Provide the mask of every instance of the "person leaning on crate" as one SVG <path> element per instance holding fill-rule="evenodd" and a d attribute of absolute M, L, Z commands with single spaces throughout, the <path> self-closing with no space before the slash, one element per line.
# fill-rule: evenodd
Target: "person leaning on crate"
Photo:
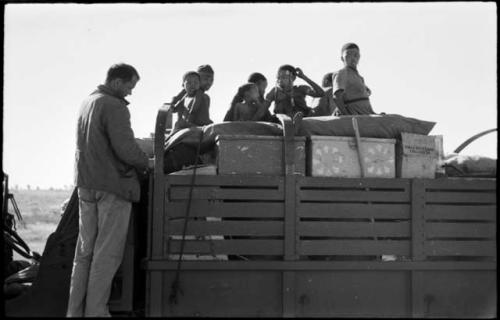
<path fill-rule="evenodd" d="M 344 115 L 375 114 L 370 103 L 369 97 L 371 94 L 371 90 L 366 86 L 363 78 L 358 72 L 357 67 L 360 57 L 360 51 L 358 46 L 353 43 L 346 43 L 341 50 L 341 59 L 344 63 L 344 67 L 338 71 L 333 73 L 332 78 L 332 89 L 335 103 L 337 106 L 333 114 L 334 116 Z"/>
<path fill-rule="evenodd" d="M 67 313 L 67 317 L 98 316 L 110 316 L 107 304 L 110 296 L 112 280 L 122 260 L 127 236 L 132 203 L 140 201 L 140 190 L 139 175 L 145 175 L 148 169 L 148 159 L 135 140 L 130 121 L 129 103 L 124 98 L 131 93 L 139 79 L 139 75 L 135 68 L 126 64 L 115 64 L 108 70 L 105 84 L 100 86 L 82 103 L 79 113 L 77 125 L 77 142 L 75 158 L 75 184 L 78 188 L 79 204 L 79 231 L 72 271 Z"/>

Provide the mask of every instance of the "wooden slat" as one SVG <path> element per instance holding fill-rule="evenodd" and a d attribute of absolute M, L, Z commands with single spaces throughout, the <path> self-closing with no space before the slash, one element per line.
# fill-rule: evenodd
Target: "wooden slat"
<path fill-rule="evenodd" d="M 300 203 L 298 206 L 297 213 L 300 217 L 309 218 L 368 218 L 391 219 L 410 219 L 410 206 L 407 204 L 372 204 L 354 203 L 350 204 L 322 203 Z"/>
<path fill-rule="evenodd" d="M 300 254 L 307 255 L 380 255 L 384 254 L 405 255 L 410 255 L 410 241 L 406 240 L 305 240 L 300 242 Z"/>
<path fill-rule="evenodd" d="M 410 199 L 408 192 L 373 191 L 352 190 L 350 191 L 324 190 L 301 190 L 298 198 L 302 201 L 323 201 L 336 202 L 341 201 L 345 202 L 352 201 L 357 202 L 368 201 L 391 202 L 408 202 Z"/>
<path fill-rule="evenodd" d="M 243 254 L 266 255 L 279 255 L 283 254 L 283 240 L 212 240 L 214 241 L 205 240 L 195 241 L 185 240 L 184 254 Z M 180 248 L 181 240 L 170 240 L 169 244 L 170 246 L 170 250 L 169 254 L 176 254 L 180 252 Z"/>
<path fill-rule="evenodd" d="M 428 256 L 496 256 L 496 241 L 459 241 L 437 240 L 432 241 L 427 241 L 425 244 L 425 251 Z"/>
<path fill-rule="evenodd" d="M 283 218 L 284 204 L 282 203 L 267 203 L 243 202 L 233 203 L 213 202 L 205 200 L 193 200 L 191 205 L 189 217 L 230 217 L 253 218 Z M 166 214 L 170 217 L 184 217 L 187 204 L 187 202 L 166 202 Z"/>
<path fill-rule="evenodd" d="M 321 187 L 326 188 L 358 188 L 362 189 L 367 188 L 398 189 L 408 189 L 409 187 L 410 179 L 395 179 L 373 178 L 363 179 L 359 178 L 342 178 L 320 177 L 298 177 L 298 183 L 301 188 Z"/>
<path fill-rule="evenodd" d="M 425 183 L 427 191 L 434 190 L 450 189 L 469 190 L 496 190 L 496 179 L 488 179 L 466 178 L 448 178 L 446 179 L 425 179 Z"/>
<path fill-rule="evenodd" d="M 493 223 L 458 223 L 436 222 L 432 223 L 426 223 L 426 234 L 427 238 L 432 238 L 437 237 L 442 238 L 446 237 L 459 238 L 496 238 L 496 225 Z"/>
<path fill-rule="evenodd" d="M 196 177 L 196 185 L 199 186 L 262 186 L 266 187 L 283 185 L 284 178 L 280 176 L 269 176 L 247 175 L 238 175 L 219 175 L 213 176 L 201 175 Z M 166 177 L 169 183 L 174 186 L 182 185 L 186 186 L 190 186 L 190 176 L 171 175 Z"/>
<path fill-rule="evenodd" d="M 257 188 L 253 189 L 248 188 L 242 189 L 234 188 L 236 189 L 213 187 L 203 187 L 195 186 L 193 190 L 192 199 L 199 199 L 222 200 L 228 199 L 241 200 L 284 200 L 284 195 L 282 190 L 262 189 Z M 178 200 L 187 200 L 189 196 L 189 187 L 171 187 L 169 191 L 169 200 L 173 201 Z"/>
<path fill-rule="evenodd" d="M 496 221 L 496 205 L 473 206 L 475 205 L 426 205 L 425 212 L 425 217 L 427 220 L 432 219 L 446 219 L 469 220 L 487 220 Z"/>
<path fill-rule="evenodd" d="M 343 237 L 410 237 L 410 222 L 377 222 L 373 223 L 369 222 L 327 222 L 323 221 L 313 222 L 299 222 L 299 232 L 300 236 L 320 236 Z"/>
<path fill-rule="evenodd" d="M 269 221 L 192 221 L 188 221 L 186 235 L 238 235 L 261 236 L 275 235 L 279 236 L 283 236 L 283 222 Z M 184 227 L 184 219 L 178 220 L 170 221 L 169 235 L 181 235 Z"/>
<path fill-rule="evenodd" d="M 481 203 L 496 204 L 496 193 L 492 192 L 491 193 L 473 192 L 427 192 L 425 195 L 426 202 L 429 203 Z"/>

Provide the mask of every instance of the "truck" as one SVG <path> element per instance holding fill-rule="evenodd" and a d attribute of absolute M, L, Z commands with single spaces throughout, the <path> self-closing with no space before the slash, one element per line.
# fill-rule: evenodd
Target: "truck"
<path fill-rule="evenodd" d="M 496 178 L 441 177 L 434 179 L 410 178 L 339 178 L 298 175 L 294 169 L 293 125 L 287 119 L 283 122 L 282 175 L 239 174 L 223 175 L 197 175 L 195 165 L 190 174 L 165 174 L 163 169 L 166 122 L 171 116 L 167 110 L 160 109 L 156 121 L 154 140 L 154 170 L 143 187 L 142 201 L 134 206 L 124 260 L 114 280 L 109 306 L 112 314 L 154 317 L 416 317 L 496 318 Z M 49 245 L 50 238 L 41 260 L 39 276 L 31 291 L 6 305 L 7 315 L 64 316 L 68 290 L 74 244 L 69 243 L 61 253 L 61 245 Z M 59 277 L 58 285 L 53 285 L 63 298 L 55 303 L 35 285 L 51 277 Z M 45 257 L 52 254 L 54 271 L 42 273 Z M 77 200 L 74 193 L 69 206 Z M 60 224 L 72 225 L 63 219 Z"/>

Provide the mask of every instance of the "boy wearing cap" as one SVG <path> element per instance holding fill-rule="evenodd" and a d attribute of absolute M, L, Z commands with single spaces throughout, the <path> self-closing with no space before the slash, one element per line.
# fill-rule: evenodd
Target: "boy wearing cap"
<path fill-rule="evenodd" d="M 209 100 L 207 95 L 200 90 L 200 75 L 194 71 L 189 71 L 183 77 L 183 89 L 185 93 L 183 97 L 172 107 L 172 111 L 178 114 L 178 118 L 174 126 L 174 130 L 195 126 L 201 126 L 213 123 L 209 116 Z"/>
<path fill-rule="evenodd" d="M 308 107 L 305 99 L 306 95 L 314 97 L 321 97 L 325 94 L 321 87 L 307 77 L 300 68 L 295 68 L 290 65 L 283 65 L 278 69 L 276 86 L 266 95 L 265 99 L 268 106 L 274 101 L 274 114 L 278 113 L 285 114 L 292 118 L 298 113 L 300 112 L 305 116 L 311 115 L 311 108 Z M 304 85 L 296 86 L 293 83 L 297 76 L 300 78 L 311 86 Z"/>
<path fill-rule="evenodd" d="M 371 93 L 370 89 L 366 86 L 363 78 L 358 72 L 357 67 L 360 57 L 359 47 L 353 43 L 346 43 L 341 50 L 341 59 L 344 64 L 344 68 L 333 74 L 332 79 L 332 89 L 337 107 L 333 115 L 375 114 L 370 103 L 369 97 Z"/>

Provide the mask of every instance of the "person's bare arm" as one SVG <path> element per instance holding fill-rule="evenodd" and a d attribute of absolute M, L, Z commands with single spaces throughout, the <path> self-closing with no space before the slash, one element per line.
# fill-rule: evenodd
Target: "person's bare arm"
<path fill-rule="evenodd" d="M 347 115 L 349 114 L 344 103 L 344 90 L 338 89 L 334 94 L 334 101 L 339 109 L 341 113 L 341 115 Z"/>
<path fill-rule="evenodd" d="M 313 97 L 322 97 L 324 94 L 324 90 L 317 84 L 306 76 L 300 68 L 296 68 L 296 76 L 302 79 L 308 84 L 312 87 L 313 91 L 308 93 L 310 94 L 309 95 Z"/>

